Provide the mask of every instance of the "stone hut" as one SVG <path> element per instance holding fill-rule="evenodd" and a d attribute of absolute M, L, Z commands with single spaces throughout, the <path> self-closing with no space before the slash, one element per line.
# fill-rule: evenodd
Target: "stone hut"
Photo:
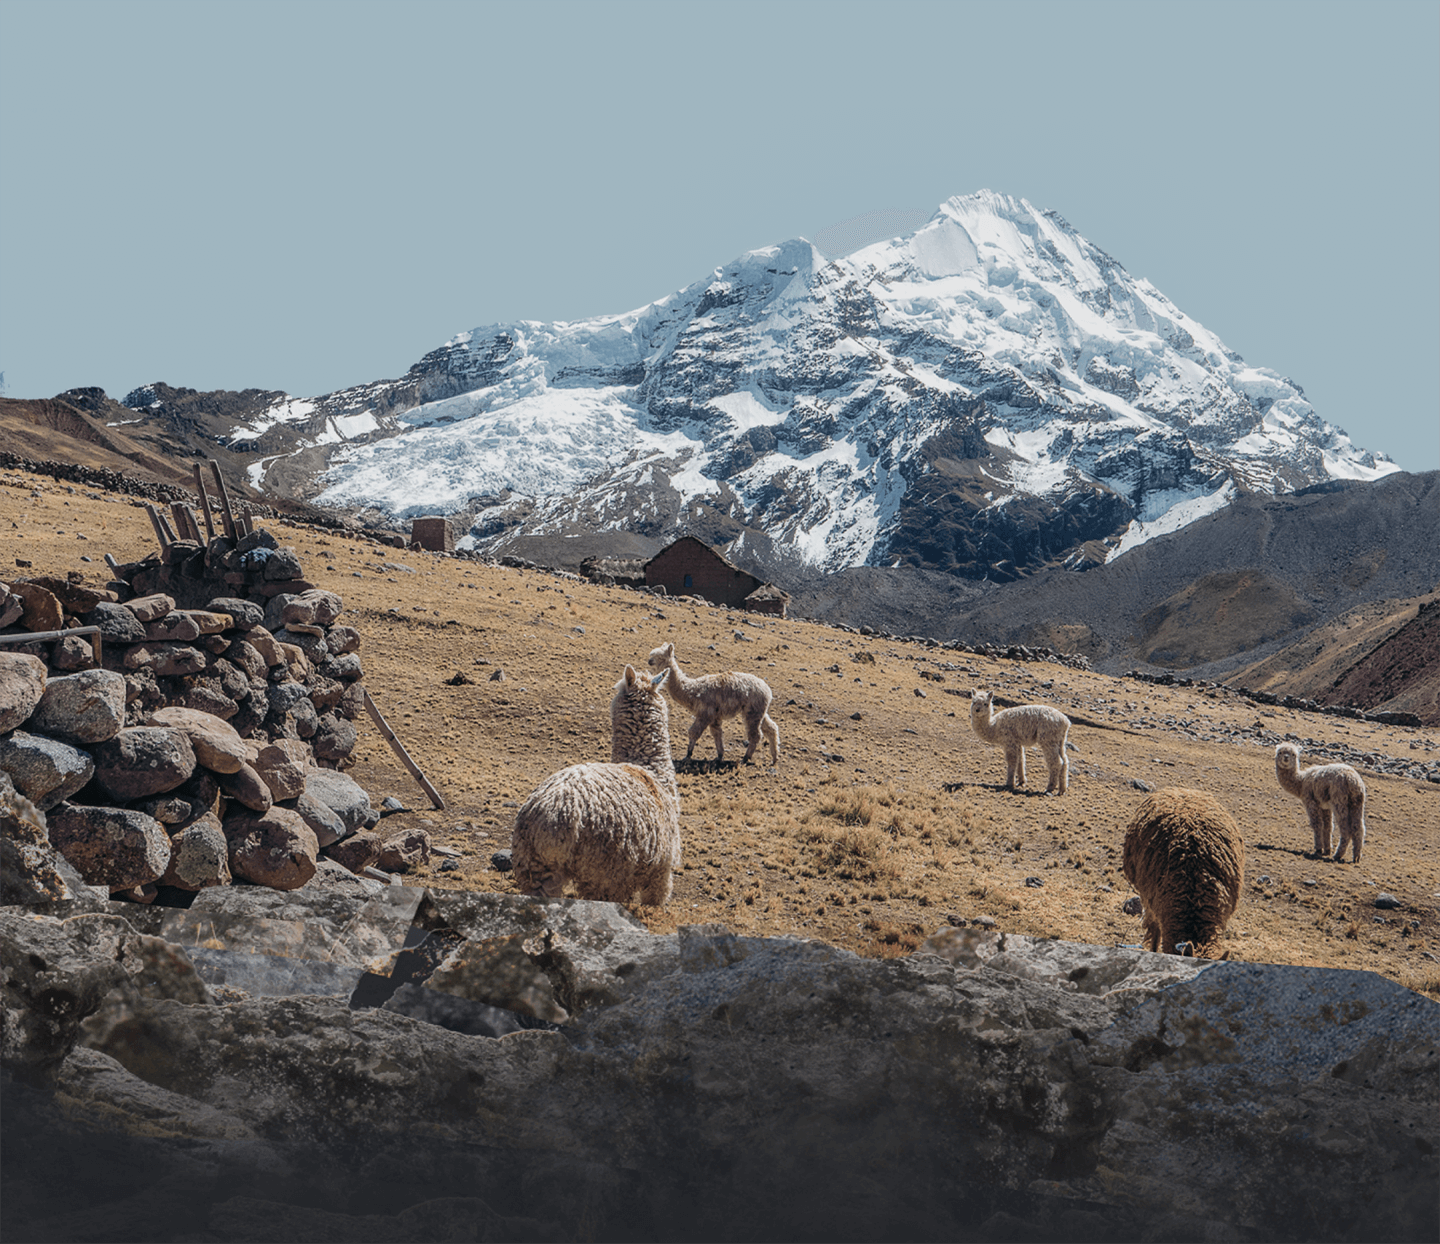
<path fill-rule="evenodd" d="M 412 546 L 425 550 L 437 552 L 453 552 L 455 547 L 454 537 L 447 519 L 442 516 L 425 516 L 413 518 L 411 525 L 411 540 Z"/>
<path fill-rule="evenodd" d="M 745 598 L 744 607 L 746 611 L 774 615 L 785 619 L 790 598 L 789 594 L 772 584 L 766 583 Z"/>
<path fill-rule="evenodd" d="M 750 608 L 749 599 L 762 589 L 779 592 L 752 574 L 735 566 L 716 550 L 695 537 L 685 536 L 675 541 L 644 564 L 645 584 L 651 587 L 663 587 L 668 595 L 694 595 L 728 608 Z M 764 612 L 783 614 L 784 601 L 778 609 L 771 597 L 762 597 Z M 789 601 L 783 591 L 780 596 Z"/>

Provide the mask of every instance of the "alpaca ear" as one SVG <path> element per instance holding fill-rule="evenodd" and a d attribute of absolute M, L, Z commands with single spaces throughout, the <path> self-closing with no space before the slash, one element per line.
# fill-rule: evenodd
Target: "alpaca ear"
<path fill-rule="evenodd" d="M 633 667 L 627 664 L 624 671 L 624 679 L 628 687 L 635 684 L 637 676 Z"/>

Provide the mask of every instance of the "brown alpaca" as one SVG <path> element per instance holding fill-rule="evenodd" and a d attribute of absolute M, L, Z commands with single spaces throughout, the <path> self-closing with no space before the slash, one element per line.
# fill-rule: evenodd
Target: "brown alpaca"
<path fill-rule="evenodd" d="M 1244 873 L 1244 845 L 1239 829 L 1227 811 L 1210 794 L 1187 788 L 1162 788 L 1144 799 L 1127 829 L 1123 850 L 1123 873 L 1141 897 L 1147 949 L 1178 954 L 1177 944 L 1189 943 L 1186 953 L 1212 957 L 1211 951 L 1238 904 Z"/>
<path fill-rule="evenodd" d="M 1301 799 L 1305 807 L 1314 836 L 1314 851 L 1318 858 L 1329 858 L 1333 830 L 1339 834 L 1333 860 L 1341 862 L 1347 842 L 1351 845 L 1352 863 L 1358 863 L 1366 833 L 1364 814 L 1366 787 L 1358 772 L 1349 765 L 1337 763 L 1300 768 L 1300 750 L 1296 744 L 1284 743 L 1277 747 L 1275 755 L 1276 774 L 1280 785 L 1285 791 Z"/>
<path fill-rule="evenodd" d="M 669 670 L 668 692 L 678 705 L 695 715 L 688 731 L 687 761 L 692 758 L 695 745 L 704 731 L 709 728 L 717 748 L 717 763 L 723 760 L 722 720 L 731 716 L 744 716 L 748 744 L 743 760 L 750 761 L 764 733 L 772 765 L 778 768 L 778 727 L 768 713 L 773 694 L 767 683 L 756 675 L 735 671 L 690 677 L 684 673 L 675 657 L 673 643 L 667 643 L 649 653 L 648 664 L 653 671 Z"/>

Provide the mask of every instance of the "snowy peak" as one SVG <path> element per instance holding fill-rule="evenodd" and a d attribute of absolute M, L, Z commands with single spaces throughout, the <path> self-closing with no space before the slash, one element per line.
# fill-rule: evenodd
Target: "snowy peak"
<path fill-rule="evenodd" d="M 1016 198 L 984 191 L 948 200 L 917 230 L 829 261 L 803 238 L 747 252 L 685 288 L 631 312 L 577 322 L 491 324 L 456 335 L 403 377 L 301 403 L 275 401 L 270 417 L 329 449 L 321 503 L 381 507 L 399 516 L 464 509 L 477 515 L 472 539 L 486 546 L 534 533 L 628 528 L 663 538 L 693 530 L 761 556 L 796 557 L 829 571 L 860 564 L 915 564 L 978 578 L 1008 578 L 1042 564 L 1092 565 L 1209 512 L 1240 492 L 1278 493 L 1333 478 L 1376 478 L 1398 468 L 1382 456 L 1364 454 L 1318 416 L 1296 384 L 1247 363 L 1156 289 L 1078 234 L 1063 218 Z"/>

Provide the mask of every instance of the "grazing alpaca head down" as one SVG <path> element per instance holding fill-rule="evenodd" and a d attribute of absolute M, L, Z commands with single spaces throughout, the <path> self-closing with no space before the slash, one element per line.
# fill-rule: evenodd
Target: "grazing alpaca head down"
<path fill-rule="evenodd" d="M 1023 705 L 1006 709 L 997 714 L 993 713 L 993 692 L 977 690 L 971 694 L 971 729 L 985 742 L 999 745 L 1003 748 L 1007 764 L 1006 789 L 1025 785 L 1026 777 L 1024 749 L 1028 746 L 1040 746 L 1047 761 L 1047 793 L 1065 794 L 1068 788 L 1068 760 L 1066 749 L 1071 721 L 1054 707 L 1042 705 Z"/>
<path fill-rule="evenodd" d="M 1123 850 L 1123 872 L 1142 899 L 1147 949 L 1177 954 L 1177 943 L 1189 943 L 1193 953 L 1209 956 L 1239 902 L 1244 873 L 1244 844 L 1238 827 L 1225 809 L 1210 794 L 1187 788 L 1164 788 L 1146 797 L 1127 828 Z"/>
<path fill-rule="evenodd" d="M 672 642 L 653 649 L 647 658 L 651 670 L 667 670 L 669 674 L 668 690 L 677 704 L 689 710 L 695 716 L 688 732 L 687 761 L 692 759 L 695 743 L 708 728 L 716 744 L 717 762 L 723 761 L 722 721 L 727 717 L 742 716 L 746 724 L 747 746 L 743 761 L 750 762 L 763 733 L 773 766 L 778 767 L 778 727 L 768 712 L 773 693 L 767 683 L 756 675 L 735 671 L 688 677 L 679 666 Z"/>
<path fill-rule="evenodd" d="M 668 710 L 661 688 L 669 673 L 648 680 L 627 665 L 611 702 L 612 762 L 576 764 L 549 776 L 518 810 L 511 844 L 514 881 L 522 892 L 549 898 L 559 898 L 570 881 L 581 898 L 626 903 L 638 892 L 642 904 L 662 905 L 672 892 L 672 872 L 681 862 L 678 794 L 670 752 Z"/>
<path fill-rule="evenodd" d="M 1313 833 L 1315 855 L 1320 858 L 1329 858 L 1333 834 L 1338 835 L 1334 856 L 1336 862 L 1341 862 L 1347 843 L 1351 845 L 1352 863 L 1358 863 L 1366 834 L 1364 815 L 1366 787 L 1358 772 L 1349 765 L 1337 763 L 1300 768 L 1300 748 L 1292 743 L 1283 743 L 1276 747 L 1275 760 L 1277 779 L 1284 791 L 1302 799 Z"/>

